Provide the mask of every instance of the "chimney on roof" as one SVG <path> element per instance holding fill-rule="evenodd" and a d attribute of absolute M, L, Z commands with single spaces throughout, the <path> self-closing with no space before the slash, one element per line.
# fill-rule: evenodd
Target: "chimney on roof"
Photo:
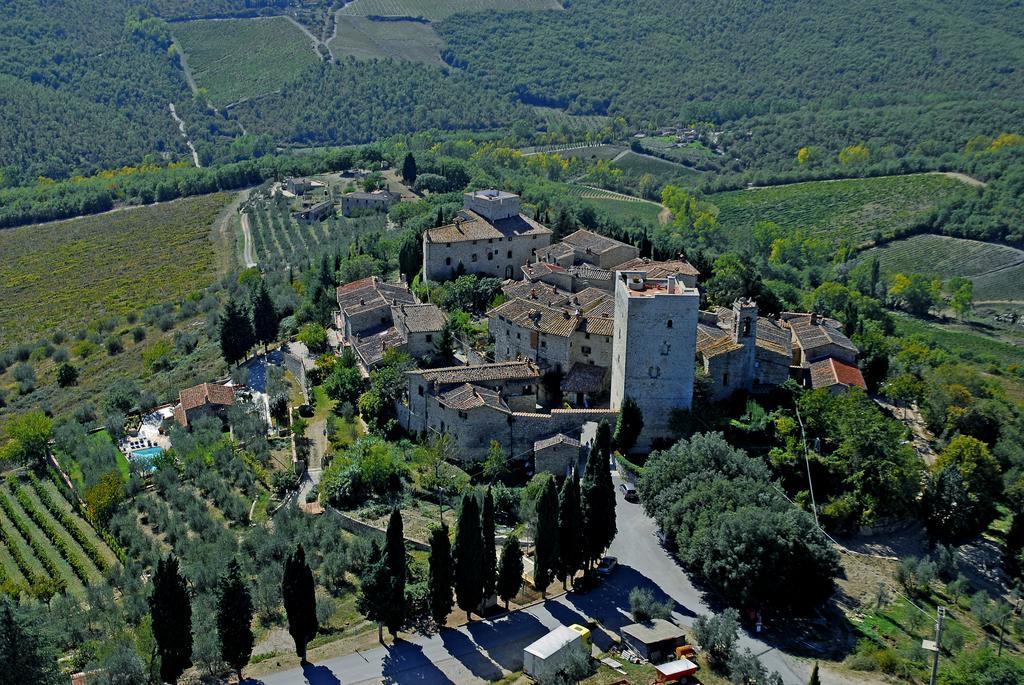
<path fill-rule="evenodd" d="M 813 325 L 817 325 L 819 324 L 819 320 L 817 312 L 811 312 L 810 317 L 810 324 Z"/>
<path fill-rule="evenodd" d="M 365 298 L 360 298 L 360 304 L 361 306 L 365 305 Z"/>
<path fill-rule="evenodd" d="M 530 292 L 530 298 L 533 299 L 537 299 L 538 295 L 535 287 Z"/>
<path fill-rule="evenodd" d="M 567 320 L 571 318 L 571 316 L 569 312 L 567 311 L 563 311 L 563 318 Z"/>

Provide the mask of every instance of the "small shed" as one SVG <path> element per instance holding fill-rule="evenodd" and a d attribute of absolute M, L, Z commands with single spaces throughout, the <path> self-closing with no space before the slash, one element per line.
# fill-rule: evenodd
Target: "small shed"
<path fill-rule="evenodd" d="M 662 664 L 656 666 L 657 678 L 657 683 L 670 682 L 677 682 L 695 674 L 698 669 L 697 664 L 685 658 Z"/>
<path fill-rule="evenodd" d="M 621 628 L 620 633 L 622 644 L 628 647 L 646 660 L 656 663 L 673 656 L 675 648 L 685 643 L 685 634 L 683 629 L 664 619 L 653 619 L 652 621 L 628 625 Z"/>
<path fill-rule="evenodd" d="M 578 463 L 581 451 L 581 445 L 580 441 L 564 434 L 560 433 L 551 437 L 534 442 L 535 472 L 547 471 L 558 477 L 564 476 L 569 472 L 570 468 Z"/>

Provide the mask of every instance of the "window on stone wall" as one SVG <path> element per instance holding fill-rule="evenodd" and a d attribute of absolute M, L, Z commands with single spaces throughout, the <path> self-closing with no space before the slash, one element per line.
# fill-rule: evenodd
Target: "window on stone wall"
<path fill-rule="evenodd" d="M 422 397 L 423 395 L 424 397 L 424 387 L 422 386 L 418 386 L 417 391 L 418 389 L 418 395 Z"/>
<path fill-rule="evenodd" d="M 487 254 L 487 258 L 489 261 L 493 260 L 494 255 L 492 251 L 491 253 L 490 250 Z"/>
<path fill-rule="evenodd" d="M 427 334 L 426 337 L 426 342 L 430 343 L 431 341 L 432 343 L 432 334 Z"/>
<path fill-rule="evenodd" d="M 668 329 L 672 329 L 673 327 L 673 322 L 670 318 L 668 321 L 667 319 L 667 327 Z"/>
<path fill-rule="evenodd" d="M 507 258 L 510 258 L 510 260 L 513 256 L 512 250 L 508 250 L 507 253 Z"/>
<path fill-rule="evenodd" d="M 451 257 L 446 257 L 445 262 L 446 265 L 451 265 Z"/>
<path fill-rule="evenodd" d="M 591 354 L 591 348 L 588 346 L 582 346 L 581 349 L 584 354 Z"/>
<path fill-rule="evenodd" d="M 726 373 L 723 373 L 723 386 L 728 386 L 728 382 L 729 378 L 727 371 Z"/>
<path fill-rule="evenodd" d="M 471 259 L 472 262 L 476 262 L 478 261 L 478 257 L 477 254 L 472 254 Z"/>

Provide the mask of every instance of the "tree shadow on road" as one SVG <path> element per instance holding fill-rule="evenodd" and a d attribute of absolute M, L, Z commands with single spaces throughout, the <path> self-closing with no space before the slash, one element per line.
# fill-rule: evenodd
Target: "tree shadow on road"
<path fill-rule="evenodd" d="M 499 680 L 503 675 L 501 669 L 485 655 L 479 649 L 466 635 L 457 630 L 442 630 L 440 634 L 443 643 L 449 654 L 461 663 L 477 677 L 489 681 Z"/>
<path fill-rule="evenodd" d="M 334 674 L 331 670 L 324 666 L 312 664 L 308 662 L 302 663 L 303 678 L 311 685 L 341 685 L 341 681 Z"/>
<path fill-rule="evenodd" d="M 566 595 L 566 600 L 575 608 L 586 616 L 596 619 L 602 626 L 611 631 L 616 632 L 624 626 L 634 623 L 630 614 L 629 593 L 635 588 L 645 588 L 651 590 L 658 602 L 672 602 L 674 612 L 691 619 L 697 615 L 690 609 L 676 602 L 663 591 L 659 586 L 630 566 L 620 564 L 600 586 L 585 594 L 571 592 Z"/>
<path fill-rule="evenodd" d="M 513 672 L 520 670 L 523 664 L 523 649 L 547 633 L 548 629 L 534 616 L 524 611 L 515 611 L 498 620 L 473 622 L 465 626 L 473 639 L 489 658 L 506 670 Z"/>
<path fill-rule="evenodd" d="M 382 682 L 388 685 L 402 685 L 410 683 L 418 683 L 434 685 L 456 685 L 424 655 L 422 646 L 402 639 L 397 638 L 389 649 L 388 653 L 382 661 Z"/>

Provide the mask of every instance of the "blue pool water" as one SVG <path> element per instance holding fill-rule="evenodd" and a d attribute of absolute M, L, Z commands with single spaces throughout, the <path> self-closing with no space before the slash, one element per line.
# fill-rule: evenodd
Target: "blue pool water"
<path fill-rule="evenodd" d="M 149 472 L 155 471 L 154 460 L 163 453 L 163 449 L 159 447 L 148 447 L 150 448 L 138 449 L 131 451 L 128 457 L 130 462 L 137 464 L 145 470 Z"/>

